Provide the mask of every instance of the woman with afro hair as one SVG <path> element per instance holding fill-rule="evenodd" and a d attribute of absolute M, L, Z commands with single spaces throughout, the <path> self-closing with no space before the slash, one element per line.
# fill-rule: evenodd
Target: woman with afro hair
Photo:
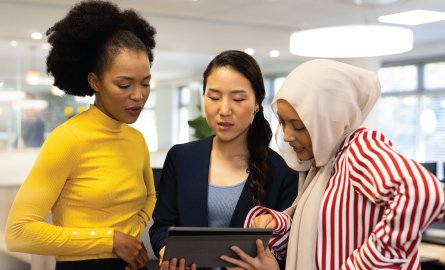
<path fill-rule="evenodd" d="M 16 196 L 7 221 L 6 238 L 7 247 L 12 251 L 56 256 L 56 270 L 75 269 L 144 269 L 148 259 L 147 251 L 140 238 L 151 217 L 156 201 L 156 196 L 148 149 L 142 134 L 128 125 L 137 120 L 150 93 L 151 67 L 156 30 L 144 19 L 133 10 L 120 10 L 116 5 L 102 1 L 84 1 L 75 5 L 66 16 L 47 31 L 48 42 L 53 46 L 47 58 L 47 71 L 54 76 L 56 86 L 69 95 L 80 96 L 95 96 L 95 101 L 89 109 L 68 120 L 54 130 L 46 140 L 34 165 Z M 53 224 L 45 223 L 45 217 L 51 211 Z"/>

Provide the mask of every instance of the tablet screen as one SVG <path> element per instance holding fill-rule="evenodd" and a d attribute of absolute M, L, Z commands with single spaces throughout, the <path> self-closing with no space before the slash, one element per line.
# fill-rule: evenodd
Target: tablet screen
<path fill-rule="evenodd" d="M 194 263 L 199 267 L 227 267 L 232 265 L 218 258 L 222 255 L 227 255 L 235 258 L 239 258 L 235 253 L 230 250 L 230 247 L 236 245 L 252 257 L 256 257 L 256 240 L 261 239 L 266 247 L 272 234 L 272 229 L 219 228 L 199 227 L 170 227 L 168 231 L 164 260 L 169 260 L 173 258 L 184 258 L 187 265 Z"/>

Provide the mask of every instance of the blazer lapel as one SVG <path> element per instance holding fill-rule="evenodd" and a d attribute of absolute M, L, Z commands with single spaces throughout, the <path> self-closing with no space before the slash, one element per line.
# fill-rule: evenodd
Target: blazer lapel
<path fill-rule="evenodd" d="M 183 196 L 190 196 L 186 199 L 189 203 L 190 211 L 192 212 L 190 216 L 193 220 L 189 220 L 188 224 L 192 224 L 195 226 L 200 226 L 207 227 L 208 225 L 208 184 L 208 180 L 211 150 L 213 137 L 203 140 L 201 144 L 193 150 L 195 154 L 190 156 L 195 158 L 186 162 L 192 165 L 187 169 L 189 174 L 188 179 L 187 188 L 189 192 Z"/>

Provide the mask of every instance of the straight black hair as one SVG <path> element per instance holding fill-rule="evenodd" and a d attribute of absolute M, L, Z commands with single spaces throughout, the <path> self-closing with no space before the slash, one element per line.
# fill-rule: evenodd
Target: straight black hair
<path fill-rule="evenodd" d="M 256 101 L 259 106 L 259 108 L 255 115 L 254 119 L 248 131 L 247 138 L 247 145 L 249 153 L 248 168 L 249 177 L 247 181 L 252 191 L 252 201 L 254 205 L 262 204 L 265 196 L 265 189 L 270 172 L 269 163 L 269 144 L 272 137 L 272 132 L 269 123 L 264 117 L 263 108 L 261 104 L 265 97 L 265 89 L 261 70 L 255 59 L 251 56 L 241 51 L 233 50 L 229 50 L 221 53 L 214 58 L 208 65 L 203 75 L 203 93 L 205 92 L 207 79 L 214 70 L 221 67 L 230 67 L 243 75 L 250 82 L 255 94 Z"/>

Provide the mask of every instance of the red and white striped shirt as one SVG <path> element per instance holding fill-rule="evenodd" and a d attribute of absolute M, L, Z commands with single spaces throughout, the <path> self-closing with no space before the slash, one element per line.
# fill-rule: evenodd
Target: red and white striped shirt
<path fill-rule="evenodd" d="M 269 214 L 273 217 L 277 227 L 273 230 L 272 239 L 269 241 L 268 246 L 271 251 L 279 260 L 283 260 L 285 257 L 287 246 L 287 242 L 289 235 L 291 225 L 292 221 L 291 217 L 286 213 L 273 210 L 265 207 L 260 206 L 256 206 L 250 210 L 244 222 L 243 226 L 246 228 L 250 227 L 250 225 L 255 217 L 260 215 Z"/>
<path fill-rule="evenodd" d="M 335 154 L 335 162 L 325 191 L 320 209 L 317 228 L 316 258 L 313 259 L 317 269 L 420 269 L 418 249 L 422 232 L 433 222 L 442 218 L 445 212 L 445 196 L 438 180 L 422 166 L 396 152 L 392 147 L 392 143 L 379 132 L 360 128 L 347 137 Z M 278 252 L 283 250 L 283 242 L 289 235 L 290 218 L 283 220 L 283 214 L 272 210 L 267 210 L 274 218 L 278 225 L 276 232 L 277 237 L 271 240 L 270 244 L 273 250 L 278 245 Z M 252 219 L 257 215 L 265 212 L 264 208 L 256 207 L 249 212 L 245 225 L 249 226 Z"/>

